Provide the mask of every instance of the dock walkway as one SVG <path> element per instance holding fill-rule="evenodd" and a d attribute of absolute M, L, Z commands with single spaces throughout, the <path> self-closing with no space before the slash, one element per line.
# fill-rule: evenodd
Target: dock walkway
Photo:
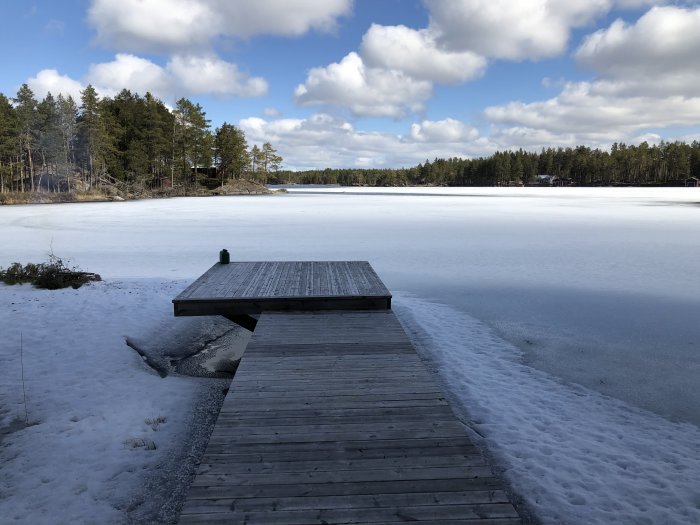
<path fill-rule="evenodd" d="M 180 523 L 308 524 L 383 523 L 421 522 L 426 523 L 513 525 L 522 523 L 502 486 L 454 416 L 432 374 L 424 366 L 391 309 L 355 311 L 263 312 L 224 402 L 216 424 L 181 513 Z"/>

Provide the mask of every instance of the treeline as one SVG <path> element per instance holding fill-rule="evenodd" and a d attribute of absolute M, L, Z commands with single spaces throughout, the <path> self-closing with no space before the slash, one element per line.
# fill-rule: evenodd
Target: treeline
<path fill-rule="evenodd" d="M 264 183 L 326 184 L 384 186 L 424 185 L 468 186 L 518 185 L 536 182 L 539 174 L 556 177 L 559 184 L 591 185 L 682 185 L 692 177 L 700 178 L 700 142 L 662 142 L 655 146 L 644 142 L 636 146 L 615 143 L 609 151 L 584 147 L 543 149 L 539 152 L 500 151 L 488 157 L 436 159 L 409 168 L 391 169 L 327 169 L 296 172 L 280 171 L 282 160 L 270 143 L 249 147 L 244 132 L 232 124 L 224 123 L 213 131 L 202 106 L 185 98 L 179 99 L 172 111 L 149 93 L 143 96 L 124 90 L 114 97 L 100 97 L 91 85 L 81 92 L 80 102 L 68 97 L 48 95 L 39 102 L 25 83 L 11 100 L 0 93 L 0 194 L 11 192 L 65 192 L 112 188 L 129 193 L 153 190 L 166 190 L 182 194 L 195 192 L 201 186 L 225 185 L 227 181 L 244 178 Z"/>
<path fill-rule="evenodd" d="M 700 142 L 695 141 L 690 144 L 682 142 L 662 142 L 658 145 L 650 145 L 644 142 L 637 146 L 629 146 L 615 143 L 609 151 L 581 146 L 574 148 L 543 149 L 539 152 L 529 152 L 522 150 L 497 152 L 491 156 L 472 159 L 457 158 L 428 160 L 414 167 L 397 169 L 330 169 L 295 172 L 283 171 L 274 174 L 270 180 L 279 183 L 390 186 L 420 185 L 473 186 L 516 185 L 537 182 L 538 175 L 550 175 L 556 177 L 560 184 L 589 186 L 602 185 L 684 185 L 687 179 L 693 177 L 700 178 Z"/>
<path fill-rule="evenodd" d="M 79 103 L 70 97 L 48 95 L 39 102 L 25 83 L 12 100 L 0 93 L 0 193 L 49 191 L 54 192 L 87 191 L 108 187 L 130 192 L 158 189 L 191 192 L 201 185 L 224 185 L 228 180 L 246 178 L 265 183 L 269 174 L 279 169 L 283 160 L 269 142 L 249 148 L 243 130 L 226 122 L 213 131 L 202 107 L 185 98 L 179 99 L 172 111 L 149 93 L 143 96 L 124 90 L 114 97 L 99 97 L 94 87 L 88 86 L 82 91 Z"/>

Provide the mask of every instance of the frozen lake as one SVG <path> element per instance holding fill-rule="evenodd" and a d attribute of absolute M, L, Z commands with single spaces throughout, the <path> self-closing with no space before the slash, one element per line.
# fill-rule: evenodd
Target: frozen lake
<path fill-rule="evenodd" d="M 107 278 L 144 277 L 194 278 L 210 266 L 223 246 L 228 248 L 235 260 L 369 259 L 392 292 L 405 292 L 447 305 L 482 321 L 524 352 L 525 363 L 672 419 L 700 423 L 700 324 L 697 319 L 700 303 L 700 280 L 697 276 L 697 262 L 700 258 L 700 192 L 693 189 L 474 188 L 390 189 L 301 189 L 299 193 L 270 197 L 193 198 L 128 202 L 6 207 L 0 208 L 0 264 L 43 260 L 49 250 Z"/>
<path fill-rule="evenodd" d="M 395 296 L 395 309 L 420 350 L 439 374 L 459 415 L 487 445 L 499 468 L 545 523 L 699 523 L 700 511 L 700 289 L 696 263 L 700 258 L 700 193 L 697 189 L 575 188 L 434 188 L 430 189 L 294 188 L 286 196 L 193 198 L 128 202 L 0 207 L 0 267 L 13 262 L 43 261 L 49 251 L 109 280 L 127 280 L 124 290 L 132 290 L 136 279 L 192 280 L 216 262 L 220 248 L 228 248 L 233 260 L 369 260 Z M 167 307 L 168 288 L 161 290 L 157 299 Z M 108 288 L 96 287 L 85 296 L 90 298 Z M 141 292 L 146 298 L 154 285 L 150 281 Z"/>

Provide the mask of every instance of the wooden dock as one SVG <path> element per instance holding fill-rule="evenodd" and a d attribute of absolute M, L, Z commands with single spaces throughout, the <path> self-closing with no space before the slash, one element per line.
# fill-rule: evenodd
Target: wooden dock
<path fill-rule="evenodd" d="M 513 525 L 522 523 L 500 482 L 493 474 L 456 419 L 431 373 L 425 368 L 391 309 L 350 311 L 263 312 L 228 393 L 180 517 L 180 523 L 302 524 L 397 523 L 415 521 L 426 523 Z"/>

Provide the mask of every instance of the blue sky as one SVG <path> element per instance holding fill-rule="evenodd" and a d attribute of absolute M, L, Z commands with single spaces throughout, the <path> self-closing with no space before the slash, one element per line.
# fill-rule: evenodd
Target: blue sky
<path fill-rule="evenodd" d="M 485 156 L 499 149 L 586 145 L 604 148 L 615 142 L 700 139 L 700 68 L 696 67 L 700 49 L 700 1 L 626 0 L 296 0 L 103 0 L 25 1 L 4 1 L 1 37 L 4 50 L 0 91 L 11 97 L 25 81 L 41 99 L 47 92 L 78 95 L 91 82 L 102 96 L 112 96 L 124 88 L 143 94 L 149 90 L 170 106 L 182 95 L 202 104 L 214 128 L 226 120 L 243 128 L 250 143 L 272 142 L 285 159 L 285 166 L 294 169 L 318 167 L 393 167 L 413 165 L 427 158 Z"/>

